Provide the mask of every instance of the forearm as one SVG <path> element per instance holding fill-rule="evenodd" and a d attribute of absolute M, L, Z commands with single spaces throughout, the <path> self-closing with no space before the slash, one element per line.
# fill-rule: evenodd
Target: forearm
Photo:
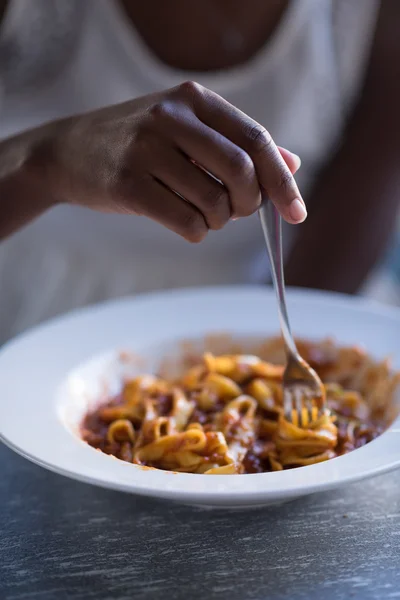
<path fill-rule="evenodd" d="M 49 183 L 49 177 L 45 150 L 54 124 L 49 124 L 0 142 L 0 239 L 3 239 L 38 216 L 55 203 Z"/>

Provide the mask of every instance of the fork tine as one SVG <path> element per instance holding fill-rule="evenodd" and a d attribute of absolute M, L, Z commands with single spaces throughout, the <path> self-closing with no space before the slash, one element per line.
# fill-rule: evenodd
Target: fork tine
<path fill-rule="evenodd" d="M 311 398 L 305 403 L 306 405 L 307 411 L 308 425 L 310 425 L 313 421 L 313 402 L 314 402 L 313 398 Z"/>
<path fill-rule="evenodd" d="M 319 416 L 319 408 L 317 400 L 314 397 L 312 400 L 311 408 L 310 406 L 311 412 L 311 420 L 312 422 L 317 420 Z"/>
<path fill-rule="evenodd" d="M 302 419 L 302 427 L 307 428 L 305 427 L 309 427 L 312 421 L 311 415 L 310 404 L 309 397 L 308 399 L 308 394 L 304 394 L 303 397 Z"/>
<path fill-rule="evenodd" d="M 298 425 L 299 427 L 303 427 L 304 418 L 303 411 L 303 399 L 302 395 L 301 390 L 300 388 L 295 388 L 294 393 L 295 401 L 296 405 L 296 409 L 298 416 Z"/>
<path fill-rule="evenodd" d="M 309 426 L 313 423 L 314 419 L 313 413 L 314 411 L 314 398 L 307 399 L 309 400 L 305 402 L 307 411 L 308 426 Z"/>
<path fill-rule="evenodd" d="M 293 412 L 294 408 L 293 401 L 293 397 L 289 390 L 284 388 L 283 391 L 283 403 L 284 413 L 285 419 L 291 422 L 293 421 Z"/>
<path fill-rule="evenodd" d="M 320 410 L 319 399 L 315 397 L 315 392 L 304 386 L 292 386 L 287 387 L 284 392 L 284 410 L 285 418 L 295 425 L 303 428 L 307 428 L 321 416 L 323 410 Z"/>

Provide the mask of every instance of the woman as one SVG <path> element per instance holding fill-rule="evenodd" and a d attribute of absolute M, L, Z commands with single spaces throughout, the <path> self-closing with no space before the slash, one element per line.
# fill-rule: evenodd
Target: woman
<path fill-rule="evenodd" d="M 300 164 L 293 152 L 303 159 L 297 179 L 311 213 L 303 226 L 286 231 L 288 283 L 355 292 L 381 253 L 394 219 L 399 148 L 398 80 L 400 45 L 397 29 L 399 7 L 395 0 L 300 0 L 253 0 L 251 14 L 241 0 L 206 0 L 198 4 L 185 1 L 93 0 L 80 1 L 2 0 L 2 38 L 0 50 L 3 94 L 0 123 L 3 140 L 0 150 L 0 230 L 4 237 L 51 208 L 44 216 L 2 244 L 0 274 L 2 285 L 2 339 L 52 314 L 80 305 L 122 294 L 182 285 L 265 281 L 267 277 L 261 232 L 255 217 L 231 221 L 256 212 L 263 190 L 272 198 L 290 224 L 304 220 L 306 211 L 292 175 Z M 189 246 L 183 238 L 202 243 Z"/>

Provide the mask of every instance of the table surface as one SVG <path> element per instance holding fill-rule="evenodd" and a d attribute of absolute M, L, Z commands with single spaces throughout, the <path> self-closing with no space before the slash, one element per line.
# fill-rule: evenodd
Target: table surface
<path fill-rule="evenodd" d="M 128 495 L 81 484 L 46 471 L 17 456 L 0 444 L 0 600 L 96 599 L 125 600 L 187 600 L 221 599 L 238 600 L 360 600 L 400 598 L 400 469 L 396 472 L 338 490 L 309 497 L 279 506 L 242 512 L 203 510 Z"/>

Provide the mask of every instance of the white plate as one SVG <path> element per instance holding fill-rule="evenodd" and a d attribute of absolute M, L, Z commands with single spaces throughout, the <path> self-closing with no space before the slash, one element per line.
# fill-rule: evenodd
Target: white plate
<path fill-rule="evenodd" d="M 0 353 L 0 439 L 16 451 L 41 466 L 81 481 L 128 492 L 200 505 L 232 507 L 263 505 L 284 501 L 341 485 L 390 470 L 400 465 L 400 418 L 381 436 L 370 444 L 347 455 L 319 464 L 286 471 L 251 475 L 213 476 L 171 473 L 146 469 L 120 461 L 94 450 L 79 439 L 75 431 L 83 414 L 106 390 L 115 386 L 122 372 L 138 368 L 138 363 L 120 360 L 120 350 L 130 350 L 147 359 L 147 368 L 153 367 L 165 353 L 174 353 L 182 339 L 202 339 L 205 334 L 224 331 L 240 336 L 268 336 L 277 333 L 277 314 L 273 291 L 267 288 L 231 287 L 169 292 L 128 299 L 82 310 L 50 322 L 21 336 L 4 346 Z M 296 335 L 315 338 L 333 335 L 339 343 L 360 343 L 379 359 L 393 354 L 395 367 L 400 368 L 400 311 L 370 304 L 363 300 L 307 291 L 292 291 L 289 297 L 290 313 Z"/>

